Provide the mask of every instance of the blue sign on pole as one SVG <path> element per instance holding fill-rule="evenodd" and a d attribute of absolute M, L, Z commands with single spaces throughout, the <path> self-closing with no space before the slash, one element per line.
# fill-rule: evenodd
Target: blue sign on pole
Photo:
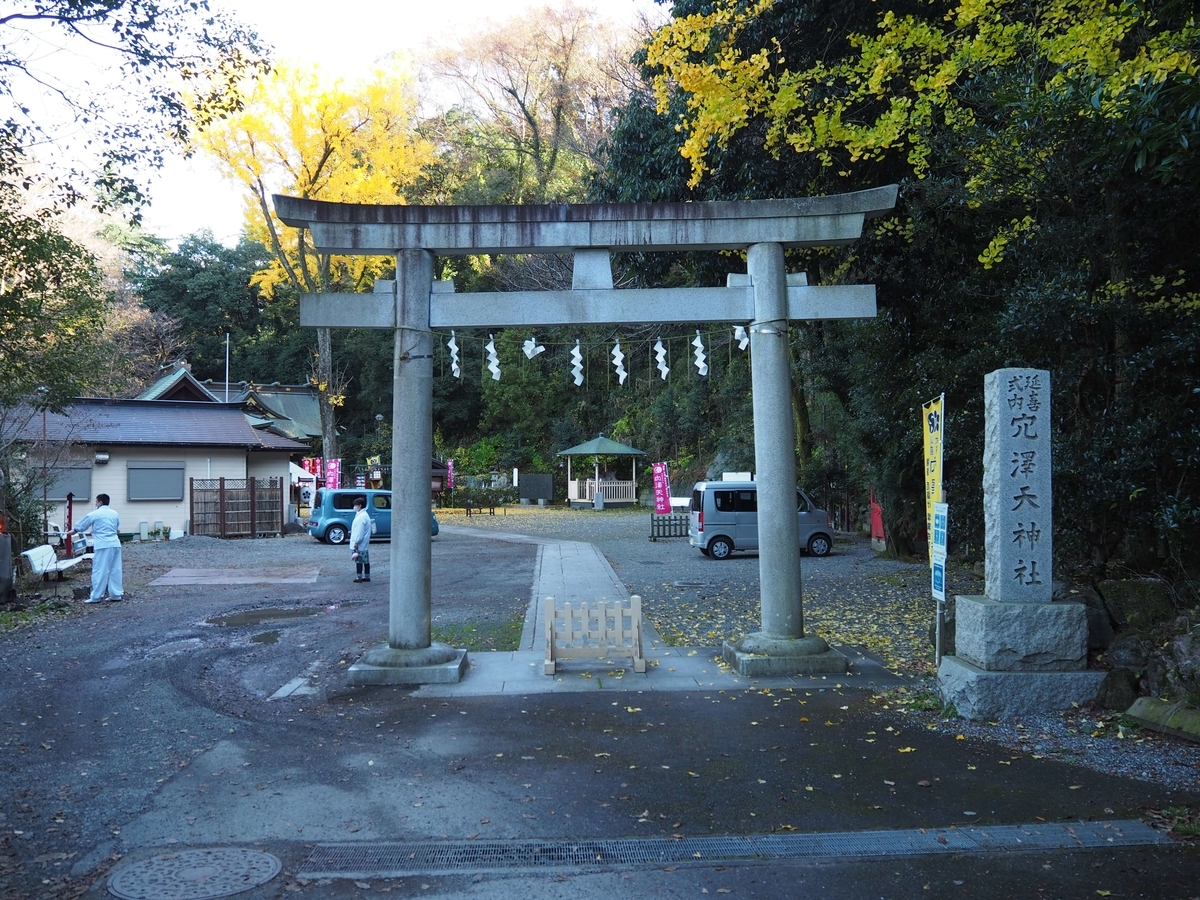
<path fill-rule="evenodd" d="M 945 566 L 947 555 L 948 505 L 940 502 L 934 504 L 933 513 L 933 528 L 930 545 L 932 592 L 934 598 L 940 602 L 945 602 Z"/>

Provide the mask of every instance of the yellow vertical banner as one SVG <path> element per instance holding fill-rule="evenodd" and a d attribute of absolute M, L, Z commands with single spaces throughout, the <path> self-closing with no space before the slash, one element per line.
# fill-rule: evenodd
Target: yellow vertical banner
<path fill-rule="evenodd" d="M 944 419 L 944 393 L 922 406 L 922 426 L 924 453 L 925 485 L 925 500 L 927 520 L 927 533 L 931 542 L 933 537 L 933 520 L 934 504 L 943 502 L 942 480 Z M 931 552 L 930 560 L 932 567 L 933 561 Z"/>

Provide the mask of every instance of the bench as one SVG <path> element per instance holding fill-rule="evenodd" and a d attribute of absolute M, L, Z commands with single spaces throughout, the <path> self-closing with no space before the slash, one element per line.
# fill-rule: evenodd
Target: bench
<path fill-rule="evenodd" d="M 635 673 L 646 672 L 646 663 L 643 653 L 641 626 L 641 597 L 635 594 L 628 605 L 620 602 L 573 605 L 569 603 L 557 609 L 551 600 L 546 613 L 546 652 L 544 673 L 551 676 L 556 672 L 556 659 L 631 657 Z"/>
<path fill-rule="evenodd" d="M 44 581 L 48 581 L 51 573 L 57 573 L 57 580 L 62 580 L 64 571 L 86 560 L 91 560 L 94 554 L 88 553 L 81 556 L 60 560 L 55 551 L 49 544 L 44 544 L 23 552 L 19 555 L 26 558 L 34 575 L 41 575 Z"/>

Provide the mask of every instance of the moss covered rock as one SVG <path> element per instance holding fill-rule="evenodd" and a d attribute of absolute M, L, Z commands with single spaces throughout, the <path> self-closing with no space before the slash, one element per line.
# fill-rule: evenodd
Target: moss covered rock
<path fill-rule="evenodd" d="M 1147 628 L 1173 619 L 1175 615 L 1174 604 L 1168 587 L 1163 582 L 1147 579 L 1113 580 L 1102 582 L 1096 586 L 1117 623 L 1121 625 L 1127 624 L 1135 628 Z"/>

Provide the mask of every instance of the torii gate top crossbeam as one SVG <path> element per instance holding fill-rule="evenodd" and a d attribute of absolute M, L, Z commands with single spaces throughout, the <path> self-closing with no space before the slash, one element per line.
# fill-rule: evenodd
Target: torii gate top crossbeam
<path fill-rule="evenodd" d="M 683 203 L 526 205 L 522 206 L 421 206 L 336 203 L 277 195 L 273 199 L 277 215 L 286 225 L 309 228 L 318 251 L 359 255 L 390 255 L 406 249 L 423 249 L 442 256 L 491 253 L 566 252 L 589 248 L 636 251 L 743 249 L 757 243 L 778 243 L 785 247 L 837 245 L 858 239 L 865 219 L 883 215 L 895 206 L 896 184 L 862 191 L 814 198 Z"/>

